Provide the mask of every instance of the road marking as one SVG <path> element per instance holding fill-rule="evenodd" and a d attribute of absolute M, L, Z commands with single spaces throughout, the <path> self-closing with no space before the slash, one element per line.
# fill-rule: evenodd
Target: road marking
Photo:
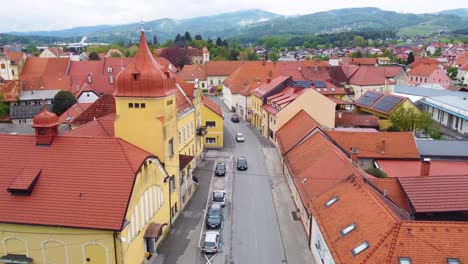
<path fill-rule="evenodd" d="M 213 171 L 208 194 L 207 201 L 206 199 L 205 212 L 203 218 L 203 220 L 201 224 L 202 225 L 201 227 L 200 234 L 199 238 L 198 247 L 201 248 L 201 242 L 204 229 L 204 227 L 206 219 L 206 214 L 208 206 L 209 200 L 211 194 L 212 184 L 214 176 L 215 167 L 216 165 L 216 161 L 213 166 Z"/>
<path fill-rule="evenodd" d="M 190 239 L 191 233 L 192 235 L 193 230 L 192 230 L 188 233 L 187 238 L 188 239 Z"/>
<path fill-rule="evenodd" d="M 216 255 L 217 254 L 213 254 L 209 259 L 208 257 L 205 253 L 204 255 L 206 260 L 207 260 L 206 264 L 213 264 L 211 262 L 214 258 Z"/>

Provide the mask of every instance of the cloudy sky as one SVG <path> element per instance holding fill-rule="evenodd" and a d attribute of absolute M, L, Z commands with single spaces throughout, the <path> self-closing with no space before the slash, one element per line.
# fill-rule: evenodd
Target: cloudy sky
<path fill-rule="evenodd" d="M 33 0 L 1 0 L 0 11 L 2 18 L 0 22 L 0 32 L 44 30 L 54 30 L 82 26 L 109 24 L 123 24 L 143 20 L 151 20 L 161 18 L 186 18 L 216 14 L 248 9 L 261 9 L 285 15 L 306 14 L 340 8 L 359 7 L 368 7 L 370 1 L 360 0 L 237 0 L 171 0 L 167 1 L 159 0 L 45 0 L 41 1 Z M 372 1 L 373 6 L 386 10 L 411 13 L 428 13 L 457 8 L 468 8 L 468 1 L 464 0 L 383 0 L 379 1 Z"/>

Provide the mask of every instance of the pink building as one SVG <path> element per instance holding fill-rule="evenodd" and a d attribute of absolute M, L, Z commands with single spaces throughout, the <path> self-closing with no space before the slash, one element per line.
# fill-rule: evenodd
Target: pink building
<path fill-rule="evenodd" d="M 441 65 L 433 64 L 428 64 L 425 63 L 418 65 L 412 69 L 407 73 L 409 78 L 409 84 L 412 85 L 428 84 L 429 85 L 437 84 L 447 89 L 450 85 L 450 78 L 446 74 L 443 69 Z"/>

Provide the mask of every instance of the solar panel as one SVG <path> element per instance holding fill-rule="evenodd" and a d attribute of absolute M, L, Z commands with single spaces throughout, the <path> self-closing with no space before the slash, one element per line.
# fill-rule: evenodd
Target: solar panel
<path fill-rule="evenodd" d="M 383 96 L 382 94 L 376 93 L 369 91 L 368 91 L 360 97 L 357 101 L 357 104 L 369 107 L 376 102 L 379 98 Z"/>
<path fill-rule="evenodd" d="M 397 105 L 403 100 L 402 98 L 389 95 L 386 95 L 376 103 L 372 108 L 386 113 L 390 112 Z"/>
<path fill-rule="evenodd" d="M 314 87 L 319 88 L 323 88 L 327 87 L 325 81 L 313 81 Z"/>

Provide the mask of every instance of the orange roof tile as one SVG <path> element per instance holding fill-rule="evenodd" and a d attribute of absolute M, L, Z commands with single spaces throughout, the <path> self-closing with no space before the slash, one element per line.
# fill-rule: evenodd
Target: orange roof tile
<path fill-rule="evenodd" d="M 400 161 L 392 160 L 376 160 L 382 170 L 390 177 L 412 177 L 421 175 L 421 161 L 408 161 L 398 160 Z M 468 175 L 468 161 L 454 161 L 432 160 L 430 164 L 429 176 L 461 175 Z"/>
<path fill-rule="evenodd" d="M 468 64 L 468 51 L 465 51 L 465 52 L 461 54 L 458 56 L 457 56 L 455 64 L 459 66 L 461 65 Z"/>
<path fill-rule="evenodd" d="M 360 65 L 368 65 L 372 66 L 377 64 L 377 59 L 375 58 L 352 58 L 351 63 L 351 64 Z"/>
<path fill-rule="evenodd" d="M 36 146 L 36 136 L 6 135 L 0 135 L 0 146 L 2 146 L 2 154 L 8 157 L 8 162 L 0 162 L 0 169 L 2 176 L 0 180 L 0 186 L 3 191 L 0 194 L 0 222 L 8 223 L 59 226 L 85 228 L 113 230 L 122 230 L 126 213 L 137 171 L 144 161 L 153 155 L 120 139 L 114 138 L 101 138 L 55 137 L 51 145 L 46 147 Z M 6 190 L 23 169 L 42 169 L 30 196 L 22 196 L 9 194 Z"/>
<path fill-rule="evenodd" d="M 378 128 L 379 126 L 378 118 L 377 116 L 368 114 L 366 116 L 365 114 L 341 113 L 341 117 L 340 118 L 340 113 L 336 113 L 335 118 L 335 123 L 336 127 L 343 127 L 374 128 Z"/>
<path fill-rule="evenodd" d="M 280 150 L 283 155 L 287 152 L 302 140 L 320 125 L 303 110 L 301 110 L 296 114 L 277 131 L 276 135 L 278 143 Z"/>
<path fill-rule="evenodd" d="M 341 148 L 349 154 L 351 153 L 351 148 L 358 148 L 358 156 L 361 158 L 386 159 L 420 159 L 419 153 L 414 140 L 413 134 L 410 132 L 352 132 L 343 131 L 325 131 Z"/>
<path fill-rule="evenodd" d="M 207 61 L 205 65 L 206 71 L 206 75 L 209 76 L 228 76 L 230 75 L 238 68 L 244 63 L 240 61 Z"/>
<path fill-rule="evenodd" d="M 194 64 L 190 65 L 185 65 L 184 67 L 178 74 L 179 77 L 186 81 L 195 81 L 195 79 L 198 79 L 199 81 L 203 81 L 207 80 L 206 68 L 204 64 L 201 65 L 197 64 Z"/>
<path fill-rule="evenodd" d="M 91 137 L 95 138 L 100 137 L 115 137 L 114 128 L 114 123 L 116 115 L 117 114 L 113 113 L 96 119 L 80 126 L 64 134 L 64 136 L 81 137 Z"/>
<path fill-rule="evenodd" d="M 371 182 L 376 185 L 377 188 L 400 207 L 404 209 L 408 212 L 410 212 L 410 208 L 409 206 L 408 199 L 403 189 L 398 180 L 399 179 L 393 178 L 373 178 L 375 179 L 371 179 Z"/>
<path fill-rule="evenodd" d="M 17 52 L 6 49 L 4 50 L 5 54 L 9 57 L 12 62 L 14 61 L 15 63 L 13 64 L 18 64 L 25 54 L 26 53 L 21 52 Z"/>
<path fill-rule="evenodd" d="M 76 103 L 73 105 L 59 117 L 59 122 L 63 124 L 67 124 L 72 122 L 74 118 L 78 116 L 85 111 L 88 107 L 92 105 L 92 103 Z"/>
<path fill-rule="evenodd" d="M 408 71 L 408 75 L 413 76 L 420 76 L 429 77 L 432 73 L 438 69 L 438 64 L 420 64 L 410 69 L 412 70 Z"/>
<path fill-rule="evenodd" d="M 388 78 L 393 78 L 397 76 L 401 72 L 403 71 L 401 67 L 397 66 L 393 67 L 393 66 L 361 66 L 349 77 L 349 83 L 355 85 L 364 86 L 385 85 L 385 84 L 389 85 L 394 83 Z"/>
<path fill-rule="evenodd" d="M 255 95 L 260 98 L 262 98 L 266 95 L 271 91 L 276 88 L 289 79 L 289 77 L 281 76 L 279 76 L 273 79 L 268 79 L 263 83 L 252 91 L 251 94 Z"/>
<path fill-rule="evenodd" d="M 23 91 L 37 90 L 41 89 L 52 90 L 63 90 L 70 91 L 70 81 L 67 75 L 67 70 L 70 62 L 69 58 L 50 58 L 28 57 L 25 63 L 20 76 Z"/>
<path fill-rule="evenodd" d="M 4 81 L 0 81 L 0 94 L 3 94 L 3 100 L 7 102 L 15 102 L 17 101 L 20 94 L 20 81 L 18 80 L 2 80 Z"/>
<path fill-rule="evenodd" d="M 216 103 L 207 97 L 206 96 L 202 96 L 202 101 L 203 105 L 204 105 L 217 114 L 222 117 L 224 117 L 223 112 L 220 106 Z"/>
<path fill-rule="evenodd" d="M 71 124 L 76 125 L 82 125 L 95 119 L 104 116 L 111 114 L 116 112 L 115 99 L 113 95 L 108 94 L 104 94 L 90 106 L 84 111 L 79 115 L 74 118 Z"/>
<path fill-rule="evenodd" d="M 441 64 L 435 59 L 426 57 L 415 57 L 415 61 L 408 65 L 409 68 L 412 69 L 422 64 L 430 64 L 437 65 Z"/>

